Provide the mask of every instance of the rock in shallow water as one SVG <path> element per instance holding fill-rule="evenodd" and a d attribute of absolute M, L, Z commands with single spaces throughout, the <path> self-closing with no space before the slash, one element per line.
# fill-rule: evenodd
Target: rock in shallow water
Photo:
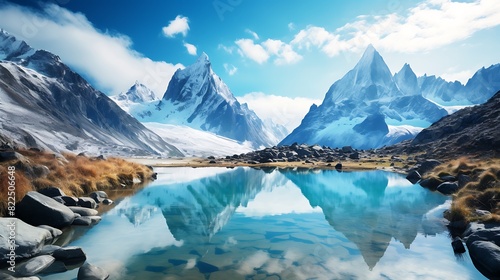
<path fill-rule="evenodd" d="M 16 276 L 26 277 L 27 276 L 33 276 L 41 272 L 50 266 L 55 260 L 55 258 L 49 255 L 41 255 L 43 256 L 38 256 L 27 260 L 18 264 L 15 269 L 16 271 Z"/>
<path fill-rule="evenodd" d="M 57 202 L 51 198 L 34 191 L 30 191 L 25 196 L 17 205 L 16 210 L 16 216 L 22 220 L 32 225 L 38 226 L 39 225 L 47 225 L 58 228 L 61 228 L 69 225 L 73 222 L 74 214 L 68 207 Z"/>
<path fill-rule="evenodd" d="M 450 195 L 458 191 L 459 189 L 458 184 L 455 182 L 443 182 L 445 183 L 441 183 L 437 188 L 437 192 L 438 191 L 443 194 L 448 195 Z"/>
<path fill-rule="evenodd" d="M 421 180 L 421 176 L 418 171 L 414 170 L 413 169 L 405 178 L 413 184 L 417 184 L 416 183 Z"/>
<path fill-rule="evenodd" d="M 104 280 L 109 278 L 109 274 L 103 269 L 88 263 L 83 264 L 78 271 L 77 280 Z"/>
<path fill-rule="evenodd" d="M 69 208 L 75 213 L 79 214 L 82 216 L 94 216 L 98 215 L 98 211 L 97 210 L 83 207 L 75 206 L 70 206 Z"/>
<path fill-rule="evenodd" d="M 0 218 L 0 262 L 4 263 L 11 258 L 7 255 L 10 253 L 9 239 L 12 230 L 15 230 L 15 234 L 16 248 L 15 252 L 18 257 L 23 258 L 28 258 L 40 252 L 46 241 L 50 239 L 52 235 L 45 229 L 34 227 L 16 218 Z"/>

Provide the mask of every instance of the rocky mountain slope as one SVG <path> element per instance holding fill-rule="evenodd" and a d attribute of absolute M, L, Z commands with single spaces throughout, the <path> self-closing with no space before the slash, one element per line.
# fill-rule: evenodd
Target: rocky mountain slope
<path fill-rule="evenodd" d="M 455 157 L 461 155 L 481 155 L 486 152 L 490 157 L 500 157 L 500 91 L 483 104 L 465 108 L 443 118 L 418 134 L 411 142 L 403 143 L 394 147 L 395 151 L 418 152 L 425 152 L 430 153 L 435 157 Z"/>
<path fill-rule="evenodd" d="M 18 145 L 58 151 L 64 150 L 78 152 L 84 151 L 96 154 L 130 155 L 140 155 L 161 154 L 167 156 L 178 156 L 183 155 L 177 148 L 167 143 L 160 137 L 146 128 L 137 120 L 125 112 L 103 93 L 95 89 L 79 75 L 63 63 L 58 56 L 43 50 L 35 50 L 1 29 L 0 34 L 0 114 L 2 139 Z"/>
<path fill-rule="evenodd" d="M 472 104 L 479 104 L 484 102 L 500 89 L 500 63 L 478 70 L 465 86 L 458 81 L 449 82 L 439 77 L 425 75 L 418 78 L 409 64 L 405 64 L 400 71 L 392 75 L 381 55 L 370 44 L 354 68 L 331 86 L 320 106 L 313 105 L 299 126 L 280 143 L 280 145 L 289 145 L 295 142 L 340 147 L 347 145 L 362 149 L 377 148 L 414 138 L 418 132 L 449 113 Z"/>

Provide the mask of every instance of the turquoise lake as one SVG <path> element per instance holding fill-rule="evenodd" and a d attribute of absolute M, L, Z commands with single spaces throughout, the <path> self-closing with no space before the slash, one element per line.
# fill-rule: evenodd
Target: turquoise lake
<path fill-rule="evenodd" d="M 443 222 L 442 213 L 450 204 L 449 198 L 409 183 L 402 175 L 383 171 L 339 172 L 332 170 L 253 169 L 240 167 L 232 169 L 220 168 L 159 168 L 157 180 L 135 194 L 115 202 L 116 206 L 102 216 L 102 221 L 68 244 L 82 247 L 86 253 L 88 262 L 103 268 L 111 274 L 111 279 L 485 279 L 474 267 L 467 253 L 460 256 L 454 255 L 448 231 Z M 46 276 L 41 279 L 76 279 L 77 269 L 68 272 Z"/>

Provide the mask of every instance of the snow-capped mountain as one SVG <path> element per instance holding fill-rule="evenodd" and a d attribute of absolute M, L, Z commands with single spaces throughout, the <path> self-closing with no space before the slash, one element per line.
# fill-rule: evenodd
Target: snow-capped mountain
<path fill-rule="evenodd" d="M 416 75 L 411 68 L 410 65 L 405 63 L 402 69 L 394 75 L 394 80 L 400 91 L 402 92 L 406 95 L 417 95 L 420 93 L 419 90 L 418 80 Z"/>
<path fill-rule="evenodd" d="M 177 70 L 173 76 L 163 97 L 160 101 L 154 101 L 139 103 L 130 107 L 129 112 L 142 122 L 153 122 L 187 126 L 209 132 L 242 142 L 251 142 L 253 147 L 267 146 L 276 144 L 279 140 L 274 134 L 246 104 L 240 104 L 233 95 L 227 86 L 213 71 L 208 57 L 204 52 L 195 63 L 183 69 Z"/>
<path fill-rule="evenodd" d="M 294 142 L 325 145 L 335 147 L 339 147 L 347 145 L 362 149 L 375 148 L 413 138 L 420 130 L 443 117 L 448 113 L 434 103 L 426 99 L 410 88 L 415 85 L 416 78 L 410 67 L 406 66 L 394 77 L 378 52 L 370 45 L 354 68 L 343 77 L 332 85 L 326 94 L 325 98 L 320 106 L 313 105 L 299 126 L 279 144 L 281 145 L 290 144 Z M 396 81 L 406 81 L 398 86 Z"/>
<path fill-rule="evenodd" d="M 468 81 L 462 91 L 463 93 L 472 104 L 480 104 L 484 103 L 490 99 L 496 92 L 500 90 L 500 63 L 491 66 L 487 68 L 482 68 L 477 71 Z"/>
<path fill-rule="evenodd" d="M 192 128 L 188 126 L 153 122 L 143 122 L 143 125 L 157 134 L 165 141 L 175 146 L 186 156 L 195 156 L 199 157 L 216 156 L 224 156 L 234 154 L 246 153 L 252 151 L 252 146 L 250 142 L 239 143 L 238 141 L 221 136 L 214 133 Z M 132 108 L 149 103 L 157 103 L 161 100 L 146 86 L 136 82 L 130 89 L 117 95 L 110 97 L 124 110 L 129 113 Z"/>
<path fill-rule="evenodd" d="M 143 84 L 142 84 L 137 81 L 136 81 L 134 85 L 128 90 L 125 92 L 121 93 L 113 98 L 111 99 L 115 99 L 118 101 L 122 101 L 136 103 L 140 103 L 153 101 L 158 100 L 154 92 Z"/>
<path fill-rule="evenodd" d="M 485 102 L 495 94 L 500 88 L 500 64 L 496 64 L 486 68 L 481 68 L 470 78 L 465 86 L 458 81 L 450 82 L 433 75 L 429 76 L 425 75 L 418 78 L 418 86 L 413 88 L 414 90 L 419 91 L 426 98 L 441 105 L 449 105 L 453 106 L 460 105 L 468 105 L 481 104 Z"/>
<path fill-rule="evenodd" d="M 15 144 L 27 147 L 35 147 L 56 151 L 60 150 L 119 155 L 143 155 L 160 154 L 172 156 L 182 156 L 179 150 L 162 139 L 124 111 L 103 93 L 94 89 L 90 84 L 64 64 L 58 56 L 43 50 L 35 50 L 1 29 L 0 34 L 0 123 L 2 138 L 8 139 Z"/>
<path fill-rule="evenodd" d="M 457 81 L 453 82 L 450 82 L 443 79 L 434 75 L 429 76 L 425 75 L 418 78 L 418 86 L 413 90 L 419 91 L 422 96 L 428 99 L 441 105 L 467 105 L 471 104 L 467 97 L 462 94 L 463 92 L 464 85 Z"/>
<path fill-rule="evenodd" d="M 172 144 L 178 148 L 185 156 L 205 157 L 212 156 L 223 157 L 229 155 L 247 153 L 253 150 L 251 143 L 248 142 L 240 143 L 235 140 L 220 136 L 213 133 L 196 129 L 186 126 L 149 122 L 143 123 L 147 128 L 153 131 L 160 136 L 167 142 Z"/>

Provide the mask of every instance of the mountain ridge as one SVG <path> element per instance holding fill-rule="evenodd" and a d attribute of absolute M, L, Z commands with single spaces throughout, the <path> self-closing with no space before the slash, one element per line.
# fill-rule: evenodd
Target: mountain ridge
<path fill-rule="evenodd" d="M 161 100 L 136 104 L 130 107 L 129 112 L 139 120 L 145 123 L 150 122 L 179 125 L 214 133 L 221 136 L 236 140 L 241 143 L 251 142 L 254 148 L 273 145 L 279 141 L 274 134 L 271 127 L 267 125 L 245 104 L 241 104 L 234 96 L 228 87 L 212 69 L 210 60 L 206 53 L 202 53 L 195 63 L 175 72 Z"/>
<path fill-rule="evenodd" d="M 159 137 L 125 112 L 103 93 L 95 89 L 78 74 L 65 65 L 58 56 L 44 50 L 33 50 L 26 42 L 18 40 L 3 30 L 0 33 L 0 106 L 0 117 L 3 137 L 10 140 L 11 144 L 57 151 L 85 151 L 91 153 L 123 155 L 160 155 L 179 156 L 183 154 L 176 148 L 165 142 Z"/>

